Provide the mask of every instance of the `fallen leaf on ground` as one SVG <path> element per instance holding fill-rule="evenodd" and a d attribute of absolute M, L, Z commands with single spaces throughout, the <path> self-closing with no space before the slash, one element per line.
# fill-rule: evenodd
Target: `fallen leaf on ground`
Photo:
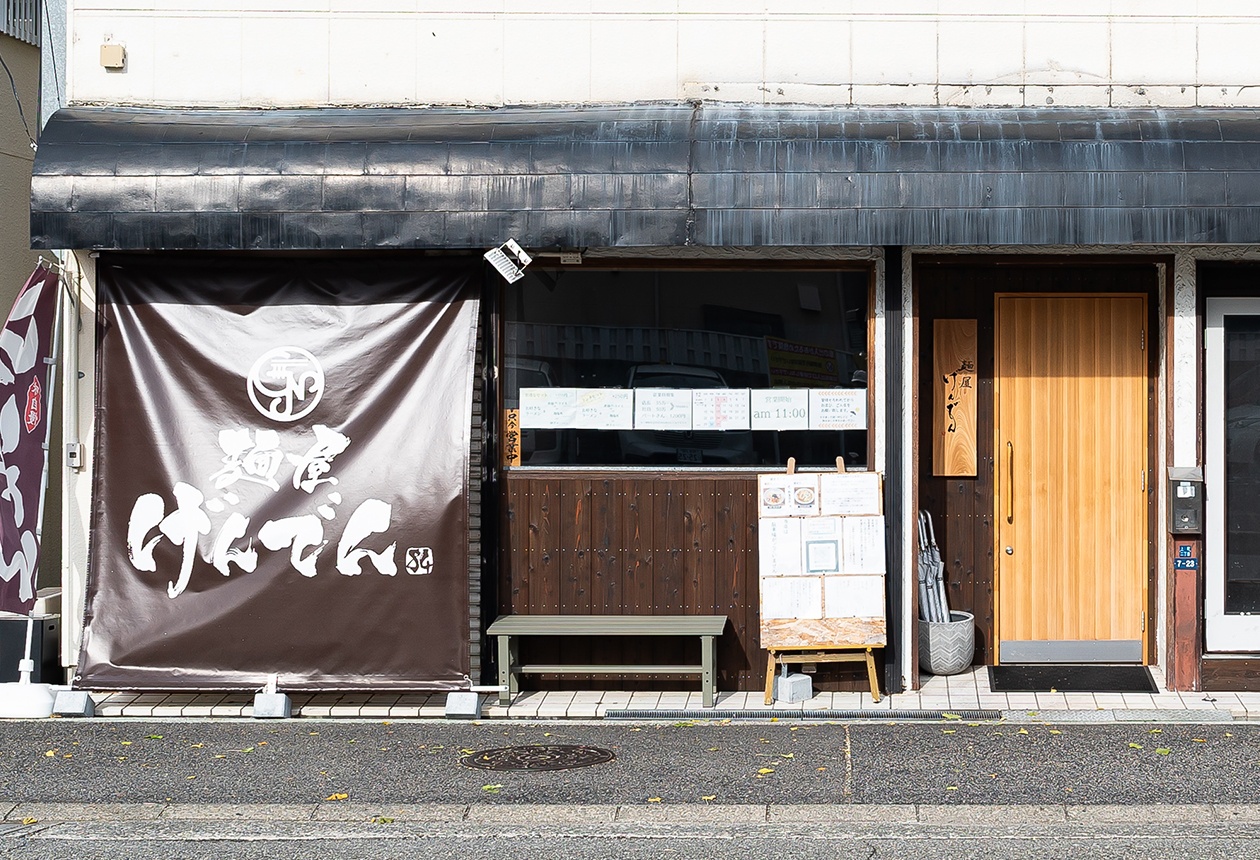
<path fill-rule="evenodd" d="M 1049 734 L 1056 735 L 1063 733 L 1059 730 L 1055 730 L 1051 729 L 1050 731 L 1049 729 Z"/>
<path fill-rule="evenodd" d="M 944 734 L 952 734 L 956 733 L 956 730 L 952 729 L 943 729 L 942 732 Z"/>
<path fill-rule="evenodd" d="M 155 734 L 151 734 L 145 737 L 148 739 L 162 739 L 165 737 L 162 735 Z"/>
<path fill-rule="evenodd" d="M 653 803 L 660 803 L 663 798 L 659 797 L 649 797 L 646 802 Z"/>
<path fill-rule="evenodd" d="M 503 784 L 488 784 L 482 786 L 482 790 L 488 793 L 498 793 L 503 788 Z"/>
<path fill-rule="evenodd" d="M 1025 735 L 1029 734 L 1029 733 L 1026 728 L 1021 728 L 1018 730 L 1018 734 L 1022 734 Z"/>
<path fill-rule="evenodd" d="M 942 712 L 942 717 L 947 720 L 961 720 L 961 716 L 959 714 L 948 712 Z"/>
<path fill-rule="evenodd" d="M 391 824 L 395 822 L 395 819 L 391 817 L 376 816 L 371 819 L 371 823 L 376 824 Z"/>
<path fill-rule="evenodd" d="M 193 743 L 195 744 L 190 744 L 191 748 L 202 748 L 204 747 L 204 743 Z"/>
<path fill-rule="evenodd" d="M 716 795 L 704 795 L 706 796 L 701 796 L 700 800 L 707 801 L 712 801 L 716 799 Z"/>
<path fill-rule="evenodd" d="M 1158 734 L 1163 732 L 1163 730 L 1158 728 L 1150 729 L 1148 733 L 1154 734 Z"/>
<path fill-rule="evenodd" d="M 1136 743 L 1130 742 L 1127 746 L 1132 749 L 1137 749 L 1139 750 L 1143 748 L 1142 745 Z"/>
<path fill-rule="evenodd" d="M 38 819 L 33 817 L 27 817 L 22 819 L 22 824 L 26 825 L 30 825 L 38 823 Z"/>
<path fill-rule="evenodd" d="M 132 745 L 133 742 L 129 741 L 121 741 L 120 744 L 123 745 Z"/>
<path fill-rule="evenodd" d="M 348 799 L 348 794 L 344 792 L 338 792 L 330 795 L 325 798 L 325 800 L 330 801 L 342 801 Z"/>
<path fill-rule="evenodd" d="M 946 790 L 950 791 L 954 791 L 958 790 L 958 786 L 949 785 L 951 786 L 946 786 Z"/>
<path fill-rule="evenodd" d="M 774 772 L 774 768 L 763 768 L 758 769 L 758 774 L 763 775 L 769 774 Z"/>
<path fill-rule="evenodd" d="M 1191 739 L 1193 742 L 1200 743 L 1207 743 L 1206 739 L 1200 738 L 1193 738 Z"/>
<path fill-rule="evenodd" d="M 44 754 L 45 757 L 54 757 L 58 752 L 54 749 L 49 749 Z"/>
<path fill-rule="evenodd" d="M 1160 755 L 1167 755 L 1171 753 L 1171 748 L 1156 748 L 1155 752 Z"/>

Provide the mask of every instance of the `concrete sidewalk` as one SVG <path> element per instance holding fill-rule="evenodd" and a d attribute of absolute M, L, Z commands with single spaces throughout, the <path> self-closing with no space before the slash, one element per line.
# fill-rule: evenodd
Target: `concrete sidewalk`
<path fill-rule="evenodd" d="M 984 711 L 1007 718 L 1032 712 L 1038 717 L 1087 722 L 1133 719 L 1214 720 L 1260 720 L 1260 693 L 1235 692 L 1183 693 L 1167 691 L 1161 670 L 1152 666 L 1150 671 L 1160 690 L 1156 694 L 1106 693 L 1001 693 L 990 690 L 987 668 L 981 667 L 953 676 L 924 676 L 920 690 L 883 696 L 877 704 L 867 692 L 820 693 L 805 703 L 765 705 L 762 692 L 719 693 L 715 709 L 703 709 L 700 692 L 556 691 L 519 693 L 508 707 L 498 706 L 496 696 L 485 697 L 482 715 L 487 719 L 601 719 L 631 710 L 636 718 L 704 718 L 706 714 L 761 716 L 772 710 L 785 718 L 833 711 L 870 713 L 872 717 L 897 713 Z M 290 693 L 294 717 L 398 719 L 444 718 L 446 693 Z M 92 693 L 98 716 L 153 718 L 252 717 L 253 693 L 115 693 Z"/>

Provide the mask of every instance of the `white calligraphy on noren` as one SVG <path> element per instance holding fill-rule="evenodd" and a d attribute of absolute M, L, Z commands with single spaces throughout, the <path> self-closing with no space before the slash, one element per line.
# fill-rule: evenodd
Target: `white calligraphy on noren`
<path fill-rule="evenodd" d="M 158 570 L 154 551 L 164 539 L 180 551 L 181 563 L 177 577 L 167 585 L 167 595 L 174 600 L 188 588 L 201 539 L 215 531 L 215 520 L 222 520 L 209 546 L 208 563 L 224 577 L 236 570 L 252 574 L 259 565 L 259 549 L 287 553 L 289 565 L 304 577 L 316 577 L 322 553 L 331 552 L 333 569 L 345 576 L 359 576 L 367 565 L 386 576 L 397 575 L 396 541 L 382 548 L 371 537 L 389 532 L 393 506 L 377 498 L 364 499 L 350 514 L 333 550 L 325 533 L 325 523 L 335 519 L 344 497 L 335 488 L 339 479 L 332 474 L 335 459 L 350 447 L 350 437 L 319 423 L 312 428 L 313 437 L 286 451 L 284 441 L 301 435 L 291 430 L 284 439 L 274 430 L 241 428 L 220 430 L 218 437 L 222 467 L 205 478 L 210 495 L 189 483 L 177 482 L 172 489 L 173 504 L 155 492 L 139 496 L 133 506 L 127 528 L 127 554 L 134 569 L 148 573 Z M 297 492 L 311 498 L 321 494 L 312 513 L 268 519 L 259 525 L 251 539 L 251 517 L 236 509 L 250 488 L 264 487 L 272 496 Z M 425 574 L 432 570 L 432 560 L 424 567 L 407 564 L 408 574 Z M 286 463 L 294 468 L 291 476 L 280 474 Z"/>

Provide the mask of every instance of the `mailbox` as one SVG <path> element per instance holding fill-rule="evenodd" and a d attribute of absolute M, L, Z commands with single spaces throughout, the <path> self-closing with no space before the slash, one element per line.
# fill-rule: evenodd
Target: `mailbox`
<path fill-rule="evenodd" d="M 1173 534 L 1202 534 L 1204 530 L 1204 486 L 1202 469 L 1197 467 L 1170 467 L 1168 471 L 1169 481 L 1169 532 Z"/>

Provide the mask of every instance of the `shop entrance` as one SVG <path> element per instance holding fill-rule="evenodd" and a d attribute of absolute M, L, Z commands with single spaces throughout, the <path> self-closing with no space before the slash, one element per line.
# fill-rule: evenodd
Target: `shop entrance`
<path fill-rule="evenodd" d="M 1147 300 L 1143 294 L 1014 295 L 998 293 L 995 300 L 994 396 L 995 400 L 994 494 L 997 663 L 1075 662 L 1144 663 L 1147 598 L 1148 387 L 1146 342 Z"/>

